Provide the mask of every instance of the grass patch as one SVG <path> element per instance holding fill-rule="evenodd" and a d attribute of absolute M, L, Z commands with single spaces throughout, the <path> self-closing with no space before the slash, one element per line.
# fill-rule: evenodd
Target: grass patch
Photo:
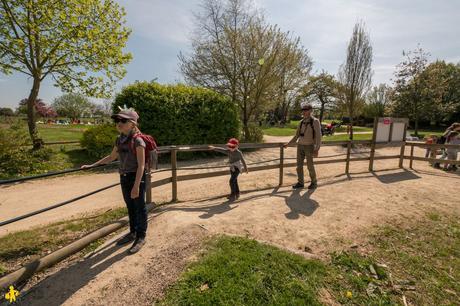
<path fill-rule="evenodd" d="M 302 305 L 321 305 L 317 298 L 318 282 L 323 278 L 326 271 L 325 265 L 319 261 L 313 260 L 308 261 L 300 256 L 291 254 L 271 246 L 265 245 L 249 239 L 233 237 L 221 237 L 211 241 L 208 246 L 208 252 L 198 263 L 192 264 L 184 274 L 181 280 L 170 290 L 162 304 L 167 305 Z"/>
<path fill-rule="evenodd" d="M 37 126 L 39 133 L 40 137 L 46 142 L 69 141 L 77 141 L 81 140 L 83 134 L 86 129 L 88 129 L 88 126 L 82 125 L 56 125 L 38 124 Z"/>
<path fill-rule="evenodd" d="M 0 237 L 0 276 L 9 272 L 15 269 L 20 265 L 26 263 L 32 257 L 40 257 L 51 251 L 51 252 L 56 250 L 107 224 L 119 219 L 127 214 L 126 208 L 116 208 L 99 215 L 83 217 L 82 218 L 58 222 L 53 224 L 24 231 L 15 232 L 2 237 Z M 100 239 L 85 248 L 84 253 L 86 253 L 97 248 L 104 240 Z"/>
<path fill-rule="evenodd" d="M 380 227 L 370 235 L 366 248 L 358 251 L 348 250 L 331 254 L 328 261 L 311 260 L 255 241 L 243 238 L 221 236 L 210 240 L 198 261 L 190 264 L 177 283 L 168 290 L 165 297 L 161 302 L 162 305 L 315 305 L 333 303 L 348 305 L 401 305 L 403 294 L 411 305 L 456 305 L 460 299 L 460 223 L 458 216 L 448 216 L 431 212 L 423 221 L 408 221 L 409 225 Z"/>

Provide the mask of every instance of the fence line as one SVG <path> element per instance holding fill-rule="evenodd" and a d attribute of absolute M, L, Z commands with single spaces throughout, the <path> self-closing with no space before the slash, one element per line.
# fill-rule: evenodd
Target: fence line
<path fill-rule="evenodd" d="M 171 153 L 171 168 L 156 169 L 147 174 L 146 179 L 146 199 L 147 203 L 151 203 L 151 189 L 168 184 L 172 184 L 172 202 L 177 201 L 178 182 L 183 181 L 228 175 L 228 170 L 178 175 L 177 171 L 218 169 L 228 167 L 228 164 L 224 165 L 200 167 L 177 167 L 177 152 L 192 151 L 209 151 L 209 145 L 193 145 L 191 146 L 166 146 L 158 148 L 160 154 Z M 460 145 L 433 145 L 416 142 L 404 142 L 401 150 L 401 154 L 397 155 L 383 156 L 375 156 L 375 149 L 391 145 L 400 144 L 401 142 L 385 144 L 374 144 L 371 151 L 361 152 L 351 152 L 352 145 L 357 144 L 370 144 L 370 141 L 339 141 L 327 144 L 326 146 L 339 145 L 347 145 L 347 152 L 343 154 L 324 156 L 322 158 L 346 156 L 346 158 L 339 159 L 319 160 L 315 159 L 314 164 L 329 164 L 346 162 L 345 173 L 349 174 L 349 166 L 351 162 L 364 161 L 369 161 L 371 166 L 374 160 L 400 159 L 400 168 L 404 167 L 401 161 L 406 160 L 410 160 L 410 168 L 413 169 L 413 161 L 423 161 L 455 164 L 460 166 L 460 161 L 445 160 L 441 159 L 418 157 L 414 156 L 414 147 L 443 148 L 449 148 L 451 147 L 460 149 Z M 276 164 L 257 166 L 248 169 L 252 172 L 279 169 L 279 186 L 283 183 L 284 168 L 296 167 L 298 163 L 285 163 L 285 160 L 292 160 L 297 158 L 284 158 L 284 143 L 265 143 L 261 144 L 243 143 L 240 148 L 274 148 L 279 147 L 280 151 L 280 158 L 250 163 L 247 166 L 252 166 L 271 162 L 280 161 Z M 4 226 L 53 209 L 66 205 L 116 186 L 121 183 L 116 183 L 71 199 L 36 211 L 1 222 L 0 226 Z M 73 169 L 55 172 L 29 177 L 0 181 L 0 185 L 10 184 L 16 182 L 87 170 L 116 164 L 116 162 L 110 164 L 93 167 L 85 169 Z M 162 179 L 151 181 L 151 174 L 165 172 L 171 170 L 171 176 Z M 403 148 L 408 145 L 411 146 L 411 154 L 406 156 Z M 351 158 L 355 154 L 365 154 L 371 152 L 370 156 Z"/>

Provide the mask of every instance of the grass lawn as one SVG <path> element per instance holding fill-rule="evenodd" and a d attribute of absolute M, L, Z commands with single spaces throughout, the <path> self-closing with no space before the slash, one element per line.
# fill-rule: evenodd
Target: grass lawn
<path fill-rule="evenodd" d="M 23 264 L 29 261 L 28 257 L 40 257 L 45 255 L 49 251 L 54 251 L 109 223 L 119 219 L 127 214 L 126 208 L 117 208 L 95 216 L 91 216 L 60 222 L 45 226 L 29 230 L 12 233 L 0 238 L 0 276 L 13 271 Z M 92 243 L 83 250 L 83 254 L 87 253 L 97 248 L 105 239 L 101 239 Z"/>
<path fill-rule="evenodd" d="M 37 124 L 39 134 L 45 142 L 70 141 L 77 141 L 81 140 L 83 133 L 89 127 L 84 125 L 57 125 Z"/>
<path fill-rule="evenodd" d="M 349 250 L 330 254 L 330 260 L 321 261 L 308 259 L 249 239 L 223 236 L 212 239 L 197 261 L 191 264 L 174 286 L 170 288 L 161 304 L 166 305 L 319 305 L 333 302 L 345 305 L 403 305 L 403 294 L 411 305 L 454 305 L 459 301 L 460 283 L 460 223 L 458 216 L 447 216 L 431 213 L 427 218 L 418 222 L 407 220 L 410 225 L 381 227 L 371 234 L 365 250 L 357 251 Z"/>

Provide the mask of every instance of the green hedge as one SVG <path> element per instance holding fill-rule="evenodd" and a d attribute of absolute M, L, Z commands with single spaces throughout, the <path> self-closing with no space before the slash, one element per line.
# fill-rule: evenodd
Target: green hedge
<path fill-rule="evenodd" d="M 231 137 L 238 137 L 240 133 L 240 125 L 237 108 L 228 98 L 210 90 L 182 85 L 163 85 L 153 82 L 137 82 L 124 88 L 115 98 L 114 111 L 119 112 L 118 106 L 133 107 L 138 113 L 140 117 L 140 129 L 145 133 L 151 134 L 157 141 L 158 145 L 173 145 L 224 143 Z"/>
<path fill-rule="evenodd" d="M 110 154 L 111 151 L 115 144 L 115 140 L 118 134 L 116 127 L 112 124 L 104 124 L 88 128 L 83 134 L 81 142 L 81 146 L 87 150 L 88 154 L 93 157 L 100 158 Z"/>

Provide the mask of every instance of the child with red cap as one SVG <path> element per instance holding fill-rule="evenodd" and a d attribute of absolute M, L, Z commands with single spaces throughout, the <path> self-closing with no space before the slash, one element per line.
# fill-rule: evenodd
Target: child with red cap
<path fill-rule="evenodd" d="M 231 176 L 229 182 L 231 190 L 231 194 L 227 197 L 230 201 L 234 201 L 240 197 L 240 192 L 237 179 L 240 173 L 244 171 L 244 172 L 248 173 L 248 169 L 242 153 L 238 148 L 239 146 L 239 141 L 235 138 L 231 138 L 227 144 L 227 148 L 218 148 L 213 146 L 209 146 L 209 149 L 221 152 L 228 155 L 229 159 L 230 167 L 230 172 Z"/>

